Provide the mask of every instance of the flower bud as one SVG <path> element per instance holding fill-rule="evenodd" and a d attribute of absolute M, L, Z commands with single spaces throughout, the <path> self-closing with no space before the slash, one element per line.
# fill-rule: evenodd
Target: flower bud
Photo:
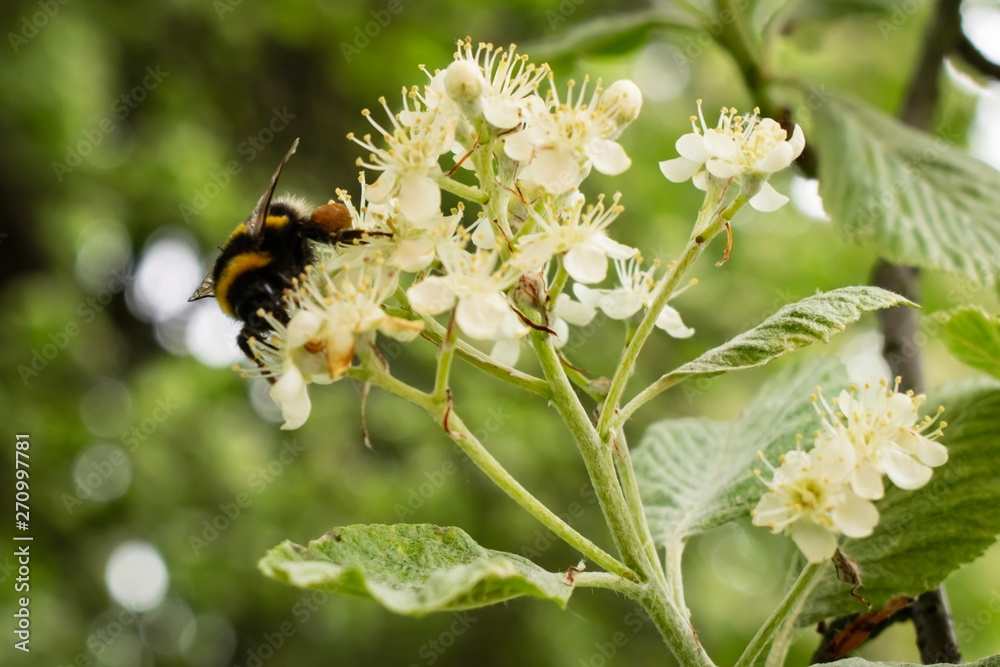
<path fill-rule="evenodd" d="M 544 311 L 548 297 L 546 281 L 540 272 L 528 272 L 521 274 L 512 293 L 513 302 L 522 307 L 538 311 Z"/>
<path fill-rule="evenodd" d="M 615 82 L 602 93 L 598 102 L 598 112 L 607 115 L 609 122 L 607 137 L 613 139 L 619 136 L 626 127 L 637 118 L 642 106 L 642 93 L 636 84 L 630 80 L 624 79 Z"/>
<path fill-rule="evenodd" d="M 476 63 L 465 60 L 459 60 L 452 63 L 446 70 L 444 79 L 445 91 L 462 109 L 468 116 L 468 110 L 478 107 L 479 100 L 484 90 L 484 81 L 480 68 Z"/>

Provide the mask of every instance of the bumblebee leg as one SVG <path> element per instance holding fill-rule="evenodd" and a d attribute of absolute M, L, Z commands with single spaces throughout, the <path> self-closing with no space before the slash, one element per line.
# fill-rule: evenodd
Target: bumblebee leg
<path fill-rule="evenodd" d="M 241 330 L 237 337 L 237 344 L 246 357 L 263 369 L 264 365 L 260 358 L 256 355 L 250 345 L 250 340 L 254 338 L 254 331 L 248 326 L 244 326 Z M 273 377 L 267 376 L 267 381 L 272 384 L 276 381 Z"/>

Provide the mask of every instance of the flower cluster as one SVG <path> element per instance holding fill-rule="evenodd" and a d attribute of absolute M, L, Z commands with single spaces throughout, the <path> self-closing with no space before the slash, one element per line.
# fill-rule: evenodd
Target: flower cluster
<path fill-rule="evenodd" d="M 599 310 L 612 319 L 628 319 L 653 306 L 659 263 L 643 269 L 636 249 L 615 241 L 608 232 L 622 210 L 619 194 L 586 198 L 579 188 L 592 169 L 613 176 L 632 164 L 618 138 L 640 112 L 643 96 L 632 81 L 618 80 L 606 88 L 588 79 L 558 87 L 548 66 L 534 64 L 513 46 L 502 48 L 460 40 L 452 63 L 442 70 L 427 71 L 425 84 L 403 89 L 399 111 L 382 97 L 378 114 L 362 111 L 373 131 L 347 137 L 366 152 L 356 163 L 371 173 L 361 175 L 358 199 L 339 189 L 336 196 L 349 215 L 355 243 L 319 248 L 323 266 L 315 266 L 286 298 L 287 313 L 265 314 L 273 334 L 251 344 L 259 366 L 247 373 L 268 378 L 285 417 L 285 428 L 298 428 L 309 415 L 308 383 L 334 381 L 348 373 L 357 351 L 363 360 L 380 360 L 373 341 L 378 332 L 406 342 L 429 326 L 441 331 L 433 318 L 447 315 L 449 332 L 490 345 L 495 364 L 515 365 L 522 340 L 533 328 L 553 335 L 556 346 L 566 343 L 572 326 L 586 326 Z M 694 334 L 669 305 L 658 313 L 657 325 L 675 338 Z M 447 213 L 442 209 L 445 191 L 466 200 Z M 600 287 L 608 276 L 609 260 L 616 264 L 619 287 Z M 466 205 L 482 207 L 471 224 L 462 224 Z"/>
<path fill-rule="evenodd" d="M 579 87 L 571 81 L 561 94 L 547 65 L 534 65 L 514 48 L 460 41 L 453 62 L 443 70 L 428 72 L 426 84 L 403 89 L 401 109 L 395 112 L 383 97 L 384 121 L 365 109 L 372 133 L 347 137 L 368 153 L 357 162 L 376 177 L 362 178 L 358 201 L 340 189 L 336 194 L 349 213 L 353 230 L 365 233 L 357 244 L 323 250 L 323 264 L 312 269 L 286 298 L 286 313 L 261 313 L 273 331 L 265 340 L 250 341 L 259 366 L 246 373 L 268 379 L 285 418 L 284 428 L 298 428 L 310 412 L 307 384 L 336 381 L 350 370 L 356 351 L 375 351 L 374 338 L 378 332 L 405 341 L 414 338 L 437 315 L 450 313 L 450 324 L 468 339 L 491 342 L 496 363 L 515 364 L 521 339 L 533 327 L 554 333 L 557 345 L 566 342 L 570 326 L 588 324 L 598 309 L 615 318 L 630 317 L 652 302 L 648 297 L 656 284 L 652 269 L 640 272 L 636 249 L 614 242 L 607 231 L 622 210 L 617 194 L 608 205 L 602 196 L 589 203 L 578 188 L 591 169 L 615 175 L 629 168 L 630 160 L 616 140 L 641 111 L 642 95 L 631 81 L 617 81 L 606 89 L 585 79 Z M 442 211 L 442 191 L 452 192 L 483 207 L 473 224 L 462 226 L 463 204 L 448 213 Z M 670 307 L 661 316 L 661 327 L 677 337 L 691 334 Z M 621 288 L 588 288 L 606 279 L 609 259 L 618 263 Z"/>
<path fill-rule="evenodd" d="M 899 489 L 912 490 L 924 486 L 932 477 L 932 468 L 943 465 L 948 459 L 947 449 L 936 441 L 946 424 L 937 420 L 942 408 L 933 416 L 920 418 L 918 412 L 926 397 L 900 392 L 898 377 L 892 389 L 884 380 L 876 388 L 866 384 L 861 392 L 855 387 L 841 393 L 833 402 L 837 410 L 831 407 L 819 391 L 812 397 L 821 421 L 821 429 L 815 433 L 814 447 L 807 452 L 797 448 L 783 456 L 777 469 L 765 461 L 774 476 L 766 483 L 768 489 L 752 513 L 754 525 L 769 527 L 775 533 L 786 532 L 811 562 L 821 562 L 834 554 L 839 534 L 855 539 L 869 536 L 878 522 L 879 514 L 873 502 L 884 496 L 883 476 L 887 476 Z"/>
<path fill-rule="evenodd" d="M 681 182 L 691 179 L 698 189 L 708 190 L 714 185 L 722 185 L 735 179 L 739 183 L 741 193 L 757 211 L 770 212 L 778 209 L 789 200 L 778 192 L 766 181 L 772 174 L 788 167 L 803 151 L 805 144 L 804 134 L 800 127 L 795 125 L 791 138 L 776 120 L 760 117 L 758 108 L 750 116 L 740 116 L 735 108 L 723 108 L 716 128 L 706 126 L 699 99 L 698 104 L 698 116 L 691 118 L 693 131 L 680 137 L 675 145 L 680 157 L 660 162 L 661 171 L 671 182 Z"/>

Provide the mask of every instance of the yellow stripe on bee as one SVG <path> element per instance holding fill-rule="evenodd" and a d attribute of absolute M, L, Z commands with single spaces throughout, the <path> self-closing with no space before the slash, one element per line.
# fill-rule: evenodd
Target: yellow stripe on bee
<path fill-rule="evenodd" d="M 241 275 L 251 270 L 268 266 L 272 261 L 271 254 L 264 252 L 248 252 L 236 256 L 229 261 L 216 284 L 215 289 L 216 296 L 222 310 L 229 315 L 235 317 L 235 313 L 228 297 L 228 293 L 234 281 Z"/>
<path fill-rule="evenodd" d="M 288 215 L 283 215 L 279 216 L 268 216 L 265 220 L 265 227 L 281 228 L 288 224 L 289 220 Z M 239 236 L 246 234 L 246 223 L 240 223 L 231 234 L 228 240 L 231 241 Z"/>

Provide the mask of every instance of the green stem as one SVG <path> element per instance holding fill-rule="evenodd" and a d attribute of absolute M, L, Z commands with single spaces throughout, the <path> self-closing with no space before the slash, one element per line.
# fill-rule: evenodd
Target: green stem
<path fill-rule="evenodd" d="M 668 596 L 666 590 L 658 586 L 652 586 L 647 589 L 647 596 L 638 600 L 642 605 L 672 651 L 679 664 L 685 667 L 714 667 L 714 663 L 701 644 L 688 620 Z"/>
<path fill-rule="evenodd" d="M 630 401 L 623 407 L 613 419 L 612 423 L 613 429 L 620 429 L 629 418 L 641 407 L 647 402 L 664 391 L 668 389 L 687 377 L 686 375 L 678 375 L 667 373 L 652 384 L 641 391 Z"/>
<path fill-rule="evenodd" d="M 449 323 L 438 351 L 438 358 L 433 397 L 436 402 L 442 402 L 446 400 L 449 387 L 450 370 L 455 353 L 457 333 L 457 326 L 455 322 L 455 312 L 453 308 L 450 315 Z"/>
<path fill-rule="evenodd" d="M 550 396 L 548 384 L 542 379 L 498 363 L 482 352 L 457 337 L 455 344 L 455 354 L 466 362 L 492 376 L 516 387 L 546 398 Z M 446 335 L 446 328 L 430 316 L 421 316 L 425 326 L 422 336 L 435 345 L 442 345 Z M 386 310 L 391 313 L 406 318 L 414 316 L 404 293 L 400 288 L 396 295 L 403 307 L 397 312 L 391 308 Z"/>
<path fill-rule="evenodd" d="M 703 207 L 698 222 L 680 258 L 671 267 L 656 289 L 652 305 L 649 307 L 626 348 L 611 381 L 611 386 L 598 422 L 597 429 L 602 440 L 607 440 L 616 409 L 644 344 L 653 329 L 656 319 L 684 276 L 704 250 L 711 240 L 723 227 L 722 215 L 715 215 L 716 210 L 707 224 L 702 223 L 710 207 Z"/>
<path fill-rule="evenodd" d="M 809 564 L 803 569 L 798 578 L 779 605 L 765 622 L 742 654 L 735 667 L 749 667 L 755 664 L 769 645 L 773 644 L 774 648 L 767 660 L 768 667 L 783 664 L 796 620 L 803 608 L 809 594 L 819 580 L 817 575 L 821 573 L 827 561 Z"/>
<path fill-rule="evenodd" d="M 539 332 L 532 332 L 531 338 L 545 376 L 552 388 L 551 402 L 569 429 L 582 455 L 599 502 L 617 548 L 627 566 L 639 573 L 643 579 L 648 579 L 655 564 L 648 562 L 642 541 L 636 531 L 615 472 L 611 450 L 597 435 L 592 423 L 567 377 L 549 336 Z"/>
<path fill-rule="evenodd" d="M 624 496 L 633 521 L 646 550 L 646 554 L 650 561 L 656 565 L 653 569 L 661 585 L 668 586 L 668 581 L 660 565 L 660 558 L 646 516 L 628 445 L 623 430 L 617 428 L 614 433 L 616 446 L 614 451 L 618 454 L 617 467 Z"/>
<path fill-rule="evenodd" d="M 641 597 L 643 589 L 641 585 L 617 575 L 603 572 L 579 572 L 574 574 L 572 585 L 576 588 L 597 588 L 611 590 L 621 593 L 631 598 L 637 598 Z"/>
<path fill-rule="evenodd" d="M 487 477 L 519 505 L 555 534 L 587 558 L 618 577 L 634 576 L 629 568 L 571 527 L 522 486 L 489 452 L 457 415 L 448 401 L 442 402 L 436 401 L 432 396 L 401 381 L 380 369 L 372 359 L 365 359 L 371 354 L 362 351 L 363 369 L 352 369 L 351 375 L 369 382 L 422 408 L 443 427 L 449 436 Z"/>
<path fill-rule="evenodd" d="M 489 195 L 478 188 L 461 183 L 447 176 L 439 176 L 436 181 L 438 185 L 441 189 L 452 193 L 464 199 L 478 203 L 482 205 L 486 204 L 490 199 Z"/>

